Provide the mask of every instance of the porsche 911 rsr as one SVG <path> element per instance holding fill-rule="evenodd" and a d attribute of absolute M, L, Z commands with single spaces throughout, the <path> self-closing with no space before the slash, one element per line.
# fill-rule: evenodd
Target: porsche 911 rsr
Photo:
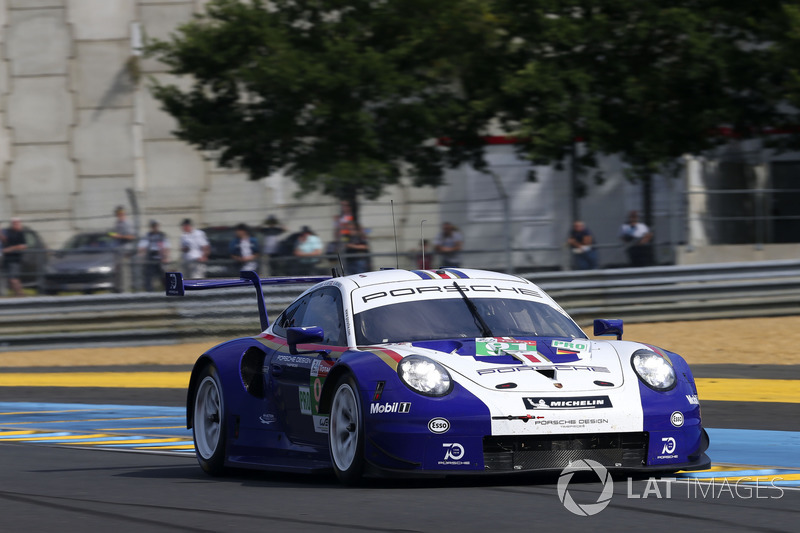
<path fill-rule="evenodd" d="M 524 278 L 487 271 L 448 268 L 437 270 L 386 270 L 333 278 L 260 278 L 253 272 L 242 272 L 240 280 L 184 280 L 179 273 L 168 273 L 168 294 L 183 295 L 184 291 L 250 285 L 256 289 L 262 332 L 252 337 L 235 339 L 211 348 L 199 358 L 192 371 L 187 398 L 187 426 L 193 429 L 197 457 L 203 470 L 218 475 L 230 466 L 297 472 L 318 472 L 332 469 L 344 483 L 355 483 L 364 475 L 438 475 L 561 470 L 577 460 L 591 459 L 610 469 L 633 471 L 671 471 L 708 468 L 708 437 L 701 424 L 700 408 L 692 372 L 682 357 L 652 345 L 622 340 L 621 320 L 595 320 L 595 336 L 615 335 L 617 340 L 592 340 L 542 289 Z M 269 324 L 261 285 L 316 282 Z"/>

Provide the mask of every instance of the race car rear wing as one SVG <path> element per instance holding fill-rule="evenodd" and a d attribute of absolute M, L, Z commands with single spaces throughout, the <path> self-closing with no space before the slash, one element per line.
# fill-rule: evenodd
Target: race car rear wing
<path fill-rule="evenodd" d="M 270 326 L 263 294 L 262 285 L 272 285 L 314 283 L 331 279 L 329 276 L 282 277 L 268 278 L 260 278 L 255 271 L 241 271 L 239 279 L 226 278 L 212 279 L 184 279 L 181 272 L 166 272 L 166 296 L 184 296 L 186 291 L 202 290 L 235 287 L 253 285 L 256 291 L 257 301 L 262 331 L 266 330 Z"/>

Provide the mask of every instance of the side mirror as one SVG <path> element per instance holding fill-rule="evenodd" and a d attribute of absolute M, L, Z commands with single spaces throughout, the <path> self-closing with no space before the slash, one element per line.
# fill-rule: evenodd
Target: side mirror
<path fill-rule="evenodd" d="M 616 335 L 617 340 L 621 340 L 623 332 L 623 319 L 594 319 L 594 336 Z"/>
<path fill-rule="evenodd" d="M 330 353 L 328 350 L 297 351 L 297 344 L 310 344 L 322 342 L 324 338 L 324 332 L 322 328 L 317 326 L 307 326 L 305 327 L 291 327 L 287 328 L 287 342 L 289 347 L 289 351 L 291 355 L 315 353 L 322 353 L 326 355 Z"/>

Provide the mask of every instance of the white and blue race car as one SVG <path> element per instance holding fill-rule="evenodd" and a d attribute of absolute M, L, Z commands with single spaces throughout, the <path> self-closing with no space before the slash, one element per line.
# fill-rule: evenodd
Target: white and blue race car
<path fill-rule="evenodd" d="M 184 295 L 184 291 L 248 285 L 255 286 L 263 333 L 230 341 L 211 348 L 197 360 L 191 375 L 187 401 L 187 426 L 193 429 L 197 458 L 204 471 L 217 476 L 230 466 L 298 472 L 318 472 L 332 469 L 343 483 L 353 484 L 366 475 L 445 475 L 469 473 L 506 473 L 559 470 L 581 459 L 593 460 L 612 470 L 659 472 L 709 468 L 708 437 L 702 426 L 696 387 L 689 367 L 682 357 L 654 346 L 623 340 L 620 320 L 595 320 L 595 336 L 616 335 L 618 340 L 592 340 L 548 295 L 527 279 L 488 271 L 448 268 L 436 270 L 390 270 L 330 278 L 259 278 L 254 272 L 242 272 L 240 280 L 184 280 L 179 273 L 167 273 L 168 295 Z M 261 285 L 314 282 L 270 325 L 268 321 Z"/>

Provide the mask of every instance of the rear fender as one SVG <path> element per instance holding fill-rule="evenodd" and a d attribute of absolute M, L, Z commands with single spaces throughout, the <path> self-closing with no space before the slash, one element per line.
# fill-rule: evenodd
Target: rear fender
<path fill-rule="evenodd" d="M 194 397 L 198 383 L 198 377 L 203 368 L 208 365 L 213 365 L 218 371 L 231 413 L 237 411 L 237 406 L 247 398 L 258 400 L 262 399 L 264 394 L 263 383 L 253 382 L 261 373 L 257 367 L 262 365 L 268 351 L 265 346 L 250 338 L 242 338 L 223 343 L 207 351 L 196 362 L 191 373 L 186 402 L 186 412 L 187 428 L 191 429 L 193 425 L 193 409 Z M 261 365 L 257 364 L 260 358 Z"/>

